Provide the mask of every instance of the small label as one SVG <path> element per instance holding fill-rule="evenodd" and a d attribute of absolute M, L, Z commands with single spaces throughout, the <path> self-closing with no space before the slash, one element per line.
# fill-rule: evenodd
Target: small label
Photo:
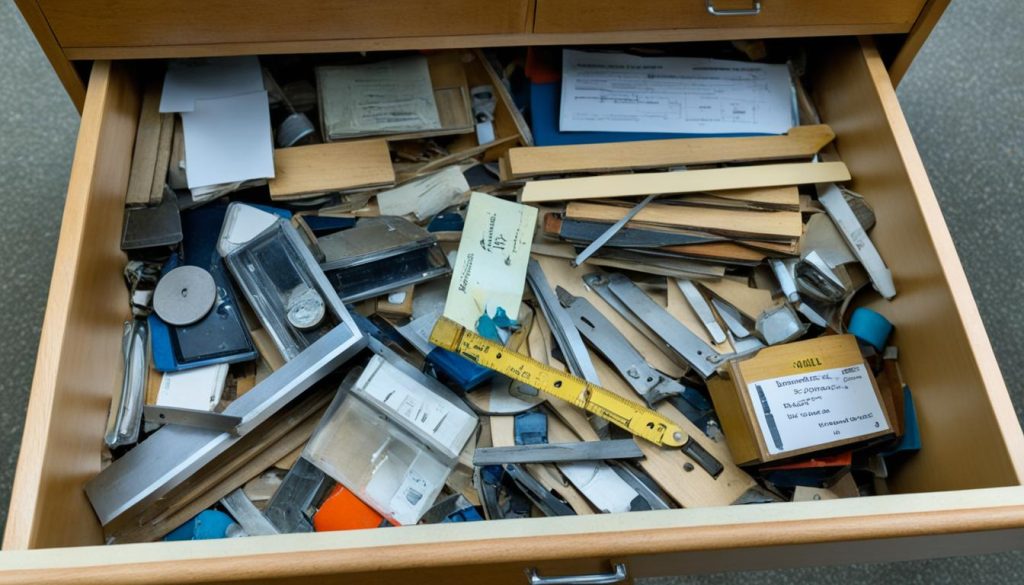
<path fill-rule="evenodd" d="M 874 434 L 890 429 L 865 366 L 860 364 L 842 368 L 838 368 L 757 381 L 747 385 L 757 419 L 769 453 L 773 455 Z"/>

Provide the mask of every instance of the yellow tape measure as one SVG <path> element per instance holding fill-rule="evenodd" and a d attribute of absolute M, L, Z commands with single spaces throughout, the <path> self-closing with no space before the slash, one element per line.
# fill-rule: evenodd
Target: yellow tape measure
<path fill-rule="evenodd" d="M 441 316 L 430 334 L 430 342 L 444 349 L 455 352 L 487 368 L 573 404 L 655 444 L 670 447 L 681 447 L 690 440 L 682 428 L 653 410 L 564 372 L 559 371 L 470 331 L 450 319 Z"/>

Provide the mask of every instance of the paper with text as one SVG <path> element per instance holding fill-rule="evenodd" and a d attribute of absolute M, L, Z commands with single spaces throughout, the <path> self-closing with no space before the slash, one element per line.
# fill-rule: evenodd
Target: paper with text
<path fill-rule="evenodd" d="M 475 332 L 477 319 L 485 312 L 493 317 L 498 307 L 504 308 L 511 318 L 516 318 L 520 307 L 537 215 L 537 208 L 508 201 L 481 193 L 472 193 L 443 315 Z"/>
<path fill-rule="evenodd" d="M 560 119 L 560 131 L 640 132 L 684 134 L 783 134 L 797 123 L 795 93 L 787 66 L 712 59 L 673 57 L 642 57 L 619 53 L 595 53 L 563 49 L 563 68 Z"/>
<path fill-rule="evenodd" d="M 362 135 L 379 135 L 440 129 L 441 125 L 426 56 L 416 56 L 361 65 L 320 67 L 317 72 L 324 130 L 330 140 Z"/>
<path fill-rule="evenodd" d="M 769 453 L 773 455 L 886 431 L 889 427 L 867 370 L 862 363 L 851 367 L 838 368 L 757 381 L 747 385 L 757 419 Z"/>

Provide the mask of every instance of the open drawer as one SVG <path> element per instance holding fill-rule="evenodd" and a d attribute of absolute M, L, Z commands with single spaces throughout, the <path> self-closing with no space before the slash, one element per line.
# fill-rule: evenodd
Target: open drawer
<path fill-rule="evenodd" d="M 113 583 L 304 581 L 357 583 L 444 582 L 526 583 L 531 568 L 543 576 L 605 573 L 624 563 L 629 578 L 711 571 L 919 558 L 1015 548 L 1024 536 L 1024 439 L 951 239 L 900 110 L 888 73 L 871 41 L 840 38 L 815 41 L 808 83 L 823 120 L 835 129 L 837 149 L 854 177 L 851 187 L 867 197 L 879 216 L 872 237 L 892 270 L 900 293 L 893 302 L 873 305 L 896 325 L 902 370 L 915 395 L 924 447 L 889 479 L 894 495 L 825 501 L 406 527 L 392 529 L 102 547 L 101 530 L 81 486 L 98 472 L 108 405 L 117 382 L 122 323 L 127 309 L 119 246 L 120 226 L 141 92 L 132 65 L 98 61 L 92 71 L 70 184 L 0 565 L 0 582 L 63 581 Z"/>

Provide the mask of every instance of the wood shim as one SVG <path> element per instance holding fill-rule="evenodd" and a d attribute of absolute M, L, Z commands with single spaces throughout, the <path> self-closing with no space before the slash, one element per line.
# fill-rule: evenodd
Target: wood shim
<path fill-rule="evenodd" d="M 285 148 L 274 150 L 275 178 L 268 181 L 271 198 L 275 200 L 296 199 L 325 192 L 384 186 L 395 183 L 395 176 L 387 143 L 384 139 L 370 139 Z"/>
<path fill-rule="evenodd" d="M 802 217 L 799 211 L 754 211 L 680 206 L 652 203 L 643 209 L 627 224 L 643 224 L 699 230 L 737 236 L 748 236 L 754 239 L 796 239 L 802 235 Z M 578 201 L 567 204 L 566 217 L 572 219 L 612 223 L 624 217 L 631 207 L 624 206 Z"/>
<path fill-rule="evenodd" d="M 851 176 L 845 164 L 841 162 L 793 163 L 681 171 L 611 175 L 526 182 L 520 200 L 525 203 L 536 203 L 571 200 L 701 192 L 820 183 L 842 182 L 850 180 Z"/>
<path fill-rule="evenodd" d="M 125 205 L 153 205 L 161 202 L 170 158 L 171 145 L 174 129 L 174 114 L 159 114 L 159 106 L 162 84 L 158 79 L 146 85 L 139 117 L 126 196 Z"/>
<path fill-rule="evenodd" d="M 796 126 L 784 136 L 770 136 L 715 138 L 688 138 L 631 142 L 627 144 L 608 143 L 559 146 L 511 148 L 507 157 L 507 176 L 502 176 L 503 180 L 528 178 L 543 175 L 598 172 L 731 162 L 746 162 L 809 158 L 834 139 L 835 135 L 828 125 Z"/>

